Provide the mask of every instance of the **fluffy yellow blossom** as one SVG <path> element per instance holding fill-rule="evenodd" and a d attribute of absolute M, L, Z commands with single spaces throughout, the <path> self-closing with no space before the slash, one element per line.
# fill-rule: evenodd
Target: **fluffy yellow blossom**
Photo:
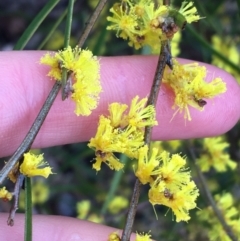
<path fill-rule="evenodd" d="M 117 36 L 129 41 L 128 44 L 135 47 L 137 49 L 147 45 L 150 46 L 153 52 L 159 51 L 162 40 L 171 39 L 174 35 L 179 29 L 184 27 L 187 22 L 189 23 L 196 21 L 200 18 L 192 2 L 183 2 L 182 6 L 179 11 L 175 9 L 171 6 L 167 6 L 162 4 L 156 4 L 150 0 L 127 0 L 120 3 L 116 3 L 110 10 L 113 15 L 106 18 L 111 24 L 106 28 L 109 30 L 113 30 L 117 31 Z"/>
<path fill-rule="evenodd" d="M 115 103 L 111 103 L 113 104 L 110 104 L 108 109 L 110 114 L 109 118 L 111 121 L 111 126 L 115 127 L 113 128 L 117 128 L 119 127 L 123 129 L 124 128 L 128 125 L 123 121 L 123 117 L 124 113 L 128 107 L 126 104 Z"/>
<path fill-rule="evenodd" d="M 161 182 L 166 184 L 168 188 L 177 188 L 182 185 L 184 185 L 190 181 L 190 173 L 186 167 L 185 169 L 186 160 L 179 155 L 175 154 L 170 157 L 169 153 L 165 151 L 159 154 L 157 148 L 152 148 L 152 152 L 150 157 L 148 157 L 148 148 L 149 147 L 145 146 L 139 149 L 138 167 L 135 174 L 143 184 L 149 183 L 155 185 L 154 182 Z"/>
<path fill-rule="evenodd" d="M 150 234 L 138 233 L 136 233 L 136 236 L 135 241 L 152 241 L 151 236 Z M 120 241 L 121 239 L 118 232 L 115 232 L 111 233 L 108 237 L 108 241 Z"/>
<path fill-rule="evenodd" d="M 144 140 L 144 137 L 143 132 L 138 129 L 134 127 L 129 125 L 123 131 L 119 129 L 118 142 L 126 144 L 125 145 L 125 151 L 122 153 L 126 155 L 130 158 L 137 158 L 138 156 L 138 150 L 144 143 L 143 138 Z"/>
<path fill-rule="evenodd" d="M 222 195 L 217 195 L 214 197 L 217 205 L 223 215 L 225 220 L 227 224 L 232 230 L 235 236 L 239 238 L 240 236 L 240 224 L 239 211 L 234 205 L 234 201 L 233 197 L 230 193 L 226 193 Z M 207 234 L 210 240 L 213 241 L 218 240 L 229 241 L 231 240 L 222 227 L 214 212 L 213 211 L 211 206 L 208 207 L 197 212 L 198 217 L 202 221 L 204 221 L 206 230 L 207 230 Z"/>
<path fill-rule="evenodd" d="M 179 13 L 184 16 L 187 22 L 189 23 L 194 22 L 200 20 L 201 17 L 198 15 L 196 7 L 192 6 L 195 4 L 193 2 L 185 1 L 182 4 L 180 10 L 179 8 Z"/>
<path fill-rule="evenodd" d="M 143 98 L 142 100 L 138 101 L 139 99 L 139 97 L 137 96 L 132 100 L 129 112 L 127 116 L 125 116 L 125 118 L 128 124 L 137 128 L 142 128 L 148 126 L 152 126 L 157 125 L 157 122 L 155 118 L 155 110 L 154 106 L 150 105 L 146 107 L 145 107 L 147 100 L 147 98 Z"/>
<path fill-rule="evenodd" d="M 112 214 L 116 214 L 123 210 L 123 209 L 127 208 L 127 207 L 129 203 L 127 199 L 122 196 L 115 196 L 111 201 L 109 204 L 108 209 Z"/>
<path fill-rule="evenodd" d="M 51 174 L 53 174 L 51 170 L 51 167 L 48 166 L 48 163 L 43 160 L 43 154 L 39 155 L 35 155 L 29 152 L 24 154 L 24 158 L 23 162 L 20 166 L 20 172 L 24 175 L 29 177 L 38 176 L 42 176 L 46 178 Z"/>
<path fill-rule="evenodd" d="M 0 198 L 6 201 L 10 201 L 11 200 L 13 196 L 12 193 L 10 193 L 7 189 L 6 191 L 6 187 L 2 187 L 1 189 L 0 187 Z"/>
<path fill-rule="evenodd" d="M 144 127 L 157 125 L 157 122 L 155 116 L 155 109 L 153 105 L 146 106 L 147 100 L 147 98 L 142 98 L 144 99 L 139 100 L 139 96 L 137 96 L 132 99 L 130 107 L 128 113 L 126 113 L 126 111 L 128 107 L 127 105 L 118 103 L 114 103 L 110 104 L 109 109 L 110 114 L 109 118 L 111 121 L 111 125 L 115 127 L 119 127 L 124 128 L 127 126 L 132 126 L 137 128 L 143 130 Z"/>
<path fill-rule="evenodd" d="M 49 65 L 51 68 L 47 75 L 48 76 L 56 80 L 61 80 L 62 69 L 61 68 L 59 60 L 55 57 L 49 53 L 47 53 L 40 59 L 40 63 L 42 64 Z"/>
<path fill-rule="evenodd" d="M 96 155 L 95 162 L 92 167 L 98 171 L 102 168 L 101 167 L 102 161 L 106 164 L 112 169 L 117 170 L 121 170 L 124 166 L 114 154 L 115 153 L 122 153 L 126 154 L 131 157 L 134 157 L 138 154 L 135 154 L 139 147 L 143 145 L 143 134 L 138 131 L 133 127 L 128 127 L 123 130 L 115 129 L 110 125 L 111 121 L 107 118 L 101 116 L 99 122 L 97 133 L 95 137 L 90 139 L 89 147 L 94 149 Z"/>
<path fill-rule="evenodd" d="M 157 148 L 153 148 L 152 151 L 150 158 L 148 158 L 148 147 L 146 144 L 145 146 L 139 149 L 138 165 L 135 174 L 138 178 L 142 184 L 152 183 L 154 180 L 153 176 L 159 174 L 159 171 L 155 169 L 160 166 L 159 165 L 159 161 L 156 157 L 158 153 L 158 149 Z"/>
<path fill-rule="evenodd" d="M 117 37 L 121 37 L 124 39 L 125 39 L 129 38 L 130 40 L 135 38 L 134 35 L 138 34 L 138 29 L 137 31 L 138 26 L 137 19 L 137 15 L 133 13 L 133 11 L 134 10 L 130 9 L 131 13 L 128 13 L 123 5 L 116 3 L 110 10 L 110 11 L 113 15 L 113 17 L 107 17 L 107 20 L 111 22 L 112 24 L 106 28 L 109 30 L 116 30 L 117 32 Z"/>
<path fill-rule="evenodd" d="M 121 239 L 118 232 L 115 232 L 111 233 L 108 237 L 108 241 L 120 241 Z"/>
<path fill-rule="evenodd" d="M 146 234 L 142 233 L 138 233 L 137 232 L 135 241 L 152 241 L 151 236 L 149 233 L 144 233 Z"/>
<path fill-rule="evenodd" d="M 148 156 L 148 147 L 146 146 L 140 148 L 139 153 L 138 165 L 135 174 L 139 179 L 142 184 L 150 183 L 149 200 L 152 205 L 164 205 L 172 209 L 172 210 L 176 216 L 176 221 L 188 221 L 190 218 L 189 214 L 189 210 L 196 207 L 196 199 L 199 194 L 198 190 L 194 182 L 190 180 L 190 172 L 186 167 L 185 169 L 186 160 L 179 155 L 175 154 L 171 156 L 168 152 L 164 151 L 159 154 L 158 149 L 154 147 L 150 156 Z"/>
<path fill-rule="evenodd" d="M 13 183 L 15 183 L 17 179 L 18 171 L 19 167 L 19 163 L 16 163 L 12 170 L 9 172 L 8 177 Z"/>
<path fill-rule="evenodd" d="M 69 76 L 67 86 L 68 87 L 64 86 L 66 93 L 65 92 L 66 98 L 70 93 L 72 100 L 76 103 L 76 107 L 75 111 L 76 115 L 83 115 L 87 116 L 90 115 L 92 110 L 96 108 L 99 100 L 99 94 L 102 90 L 99 79 L 100 79 L 100 73 L 99 75 L 100 66 L 99 62 L 95 56 L 93 56 L 91 51 L 87 50 L 83 50 L 76 47 L 73 50 L 69 45 L 67 48 L 54 54 L 47 53 L 40 59 L 40 63 L 48 65 L 52 68 L 47 75 L 60 82 L 62 75 L 62 69 L 65 68 L 68 72 Z"/>
<path fill-rule="evenodd" d="M 99 121 L 99 123 L 97 131 L 95 138 L 91 138 L 89 145 L 89 147 L 94 147 L 96 151 L 100 151 L 102 152 L 98 155 L 110 152 L 124 152 L 125 150 L 125 144 L 123 143 L 118 143 L 117 141 L 117 137 L 119 133 L 111 126 L 111 121 L 107 118 L 101 115 Z"/>
<path fill-rule="evenodd" d="M 102 162 L 106 163 L 111 169 L 119 170 L 123 168 L 123 166 L 124 166 L 114 154 L 114 152 L 124 152 L 126 148 L 124 143 L 117 142 L 118 138 L 117 139 L 118 134 L 110 124 L 110 120 L 102 116 L 100 116 L 100 118 L 97 132 L 95 137 L 90 139 L 90 141 L 88 145 L 89 147 L 94 149 L 95 151 L 96 157 L 95 162 L 92 167 L 98 171 L 102 168 L 101 167 Z"/>
<path fill-rule="evenodd" d="M 158 186 L 152 186 L 150 190 L 149 191 L 149 199 L 152 205 L 164 205 L 168 207 L 172 210 L 176 217 L 176 222 L 184 221 L 188 221 L 190 218 L 189 214 L 189 210 L 196 208 L 196 199 L 199 194 L 199 192 L 194 182 L 190 181 L 184 185 L 181 185 L 179 189 L 176 188 L 172 189 L 165 188 L 164 191 L 159 192 L 159 190 Z"/>
<path fill-rule="evenodd" d="M 112 103 L 109 107 L 110 116 L 106 117 L 100 116 L 97 132 L 95 137 L 91 138 L 90 143 L 87 145 L 94 150 L 96 155 L 95 162 L 92 167 L 98 171 L 99 171 L 103 162 L 108 165 L 111 169 L 118 170 L 122 169 L 124 165 L 121 163 L 114 153 L 122 153 L 126 155 L 131 158 L 138 158 L 138 149 L 144 145 L 144 133 L 143 129 L 147 126 L 154 126 L 157 122 L 155 118 L 155 109 L 151 106 L 144 107 L 146 103 L 146 99 L 143 99 L 138 102 L 139 97 L 137 95 L 132 101 L 128 114 L 126 111 L 128 106 L 123 104 L 117 103 Z"/>
<path fill-rule="evenodd" d="M 176 112 L 174 113 L 173 117 L 179 112 L 184 112 L 184 118 L 191 121 L 189 106 L 193 107 L 201 111 L 204 110 L 204 106 L 208 103 L 204 99 L 208 98 L 212 98 L 226 91 L 226 84 L 219 78 L 215 78 L 210 82 L 206 82 L 206 68 L 203 66 L 199 66 L 198 63 L 193 63 L 181 65 L 174 58 L 173 63 L 173 71 L 166 70 L 164 73 L 163 82 L 170 86 L 174 92 L 175 96 L 173 108 L 177 108 Z"/>
<path fill-rule="evenodd" d="M 237 167 L 237 163 L 231 160 L 230 155 L 225 150 L 229 147 L 229 143 L 225 142 L 222 137 L 215 137 L 213 138 L 204 138 L 203 143 L 203 147 L 204 149 L 203 154 L 201 154 L 200 158 L 197 159 L 197 163 L 200 167 L 203 172 L 207 172 L 212 167 L 218 171 L 218 172 L 222 172 L 227 171 L 227 167 L 228 167 L 233 170 Z"/>
<path fill-rule="evenodd" d="M 160 171 L 161 169 L 160 177 L 161 181 L 165 183 L 168 188 L 174 189 L 179 187 L 182 185 L 186 185 L 190 180 L 190 171 L 188 171 L 188 168 L 185 168 L 186 163 L 186 159 L 181 157 L 179 154 L 173 154 L 171 157 L 168 152 L 164 151 L 159 155 L 160 161 Z"/>

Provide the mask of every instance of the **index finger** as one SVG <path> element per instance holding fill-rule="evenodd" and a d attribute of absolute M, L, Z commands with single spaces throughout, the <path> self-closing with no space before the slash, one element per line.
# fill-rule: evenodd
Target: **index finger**
<path fill-rule="evenodd" d="M 100 61 L 101 67 L 101 79 L 103 90 L 100 96 L 100 102 L 98 108 L 88 117 L 77 117 L 74 113 L 74 103 L 69 99 L 62 103 L 60 95 L 58 96 L 43 125 L 33 145 L 33 148 L 41 148 L 45 147 L 89 140 L 96 132 L 98 119 L 100 114 L 107 114 L 108 104 L 112 102 L 119 102 L 129 104 L 132 98 L 138 95 L 142 98 L 149 94 L 157 63 L 157 56 L 124 56 L 122 57 L 101 57 Z M 1 120 L 0 124 L 1 142 L 1 147 L 0 156 L 10 155 L 18 146 L 31 126 L 52 87 L 54 83 L 46 77 L 49 67 L 38 64 L 40 58 L 45 52 L 33 51 L 23 51 L 21 52 L 2 52 L 0 56 L 0 64 L 2 68 L 0 75 L 1 80 L 0 97 L 0 110 Z M 218 135 L 228 131 L 239 120 L 240 106 L 240 89 L 234 78 L 229 74 L 218 68 L 205 64 L 208 70 L 208 79 L 219 76 L 227 83 L 227 92 L 221 95 L 208 103 L 203 112 L 191 109 L 192 121 L 186 123 L 182 115 L 178 115 L 170 122 L 174 112 L 171 108 L 173 104 L 173 95 L 170 89 L 163 85 L 161 89 L 156 109 L 157 113 L 158 126 L 154 127 L 153 132 L 153 138 L 159 140 L 193 138 Z"/>

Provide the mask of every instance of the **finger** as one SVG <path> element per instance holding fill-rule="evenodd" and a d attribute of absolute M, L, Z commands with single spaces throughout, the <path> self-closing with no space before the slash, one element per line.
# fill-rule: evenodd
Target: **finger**
<path fill-rule="evenodd" d="M 104 241 L 108 240 L 109 234 L 113 232 L 117 232 L 121 235 L 120 231 L 117 229 L 94 223 L 73 218 L 60 216 L 33 215 L 33 240 L 36 241 L 48 240 L 55 241 L 67 241 L 65 240 L 73 241 L 77 240 L 92 241 Z M 24 214 L 17 214 L 15 218 L 15 223 L 13 227 L 8 226 L 6 221 L 9 216 L 6 214 L 0 214 L 0 226 L 1 240 L 24 240 Z"/>
<path fill-rule="evenodd" d="M 157 62 L 157 57 L 135 56 L 125 57 L 103 57 L 100 59 L 101 67 L 101 79 L 103 90 L 100 96 L 100 102 L 98 108 L 94 111 L 90 117 L 77 117 L 74 113 L 75 104 L 69 99 L 63 102 L 59 94 L 33 145 L 34 148 L 38 148 L 77 142 L 89 140 L 96 132 L 98 119 L 100 114 L 107 114 L 107 108 L 109 103 L 113 102 L 130 103 L 131 99 L 137 95 L 141 97 L 146 97 L 149 93 Z M 0 97 L 0 110 L 1 120 L 0 124 L 1 142 L 1 147 L 0 156 L 10 155 L 18 146 L 28 131 L 54 83 L 46 77 L 49 67 L 38 64 L 40 58 L 45 52 L 36 52 L 24 51 L 22 52 L 2 52 L 0 56 L 0 64 L 2 68 L 0 75 L 1 80 Z M 171 108 L 173 104 L 173 95 L 169 88 L 162 86 L 160 92 L 160 97 L 157 104 L 157 117 L 159 125 L 153 129 L 153 139 L 176 139 L 189 138 L 218 135 L 227 131 L 238 121 L 240 113 L 240 89 L 233 77 L 222 70 L 206 64 L 208 71 L 208 79 L 215 77 L 221 76 L 227 85 L 227 92 L 217 97 L 213 101 L 209 101 L 203 112 L 198 111 L 190 108 L 192 121 L 186 123 L 182 115 L 176 115 L 174 119 L 170 122 L 175 111 Z"/>

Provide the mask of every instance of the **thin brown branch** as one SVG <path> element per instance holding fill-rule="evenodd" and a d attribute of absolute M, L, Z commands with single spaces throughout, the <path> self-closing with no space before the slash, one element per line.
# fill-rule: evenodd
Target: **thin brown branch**
<path fill-rule="evenodd" d="M 161 42 L 161 48 L 154 78 L 153 83 L 148 100 L 147 105 L 153 105 L 155 106 L 157 100 L 160 87 L 162 80 L 164 70 L 166 65 L 168 54 L 166 47 L 167 42 L 163 42 L 162 44 Z M 132 196 L 126 221 L 124 229 L 122 234 L 121 241 L 129 241 L 132 231 L 132 229 L 136 213 L 140 194 L 141 183 L 140 183 L 139 179 L 136 179 Z M 144 138 L 145 144 L 149 145 L 151 140 L 151 137 L 152 127 L 146 127 L 145 130 L 145 134 Z"/>
<path fill-rule="evenodd" d="M 14 197 L 14 201 L 11 208 L 9 215 L 9 217 L 7 221 L 7 223 L 9 226 L 13 226 L 14 224 L 14 220 L 15 214 L 18 208 L 19 199 L 20 191 L 23 184 L 24 178 L 24 176 L 23 175 L 19 173 L 17 177 L 17 178 L 14 188 L 14 194 L 13 192 Z"/>
<path fill-rule="evenodd" d="M 50 92 L 42 108 L 36 118 L 28 133 L 18 148 L 13 155 L 8 161 L 0 172 L 0 185 L 4 181 L 9 173 L 13 168 L 18 161 L 22 158 L 23 154 L 29 150 L 45 119 L 57 95 L 61 87 L 61 82 L 57 81 Z"/>
<path fill-rule="evenodd" d="M 108 0 L 99 0 L 99 2 L 90 18 L 86 24 L 86 26 L 81 36 L 78 44 L 79 48 L 83 48 L 82 47 L 86 40 L 89 34 L 95 23 L 101 12 L 107 1 Z"/>
<path fill-rule="evenodd" d="M 129 209 L 125 226 L 122 234 L 121 241 L 129 241 L 130 239 L 131 234 L 134 221 L 135 216 L 136 214 L 138 203 L 139 198 L 140 194 L 140 188 L 141 184 L 139 180 L 137 178 L 136 180 L 132 196 Z"/>
<path fill-rule="evenodd" d="M 160 52 L 156 70 L 154 78 L 153 86 L 152 84 L 150 95 L 148 99 L 147 105 L 151 105 L 156 106 L 156 102 L 158 97 L 159 92 L 162 81 L 162 79 L 164 71 L 168 58 L 167 41 L 161 43 L 161 50 Z M 149 145 L 149 144 L 151 140 L 152 131 L 152 127 L 146 127 L 145 130 L 145 136 L 144 138 L 145 144 Z"/>

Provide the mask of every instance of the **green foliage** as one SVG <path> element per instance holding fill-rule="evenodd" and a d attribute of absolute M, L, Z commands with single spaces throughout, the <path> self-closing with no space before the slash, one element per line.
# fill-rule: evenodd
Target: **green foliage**
<path fill-rule="evenodd" d="M 82 200 L 90 200 L 91 206 L 91 212 L 103 218 L 105 225 L 122 226 L 126 215 L 126 210 L 122 211 L 114 216 L 109 213 L 106 206 L 109 202 L 109 197 L 116 195 L 130 198 L 134 182 L 131 159 L 127 163 L 123 175 L 118 176 L 106 167 L 102 168 L 101 172 L 96 173 L 92 168 L 92 161 L 94 157 L 94 152 L 88 148 L 86 142 L 44 149 L 45 157 L 58 175 L 53 175 L 48 179 L 46 184 L 50 191 L 48 198 L 44 203 L 35 203 L 35 212 L 56 215 L 65 215 L 77 217 L 76 204 Z M 180 41 L 181 52 L 179 57 L 192 59 L 208 63 L 212 62 L 213 56 L 218 57 L 221 61 L 221 68 L 225 68 L 238 78 L 240 74 L 239 62 L 233 62 L 228 55 L 212 45 L 211 39 L 215 35 L 230 46 L 234 45 L 239 50 L 240 41 L 239 12 L 236 4 L 240 5 L 239 1 L 195 1 L 199 13 L 204 19 L 183 31 L 182 37 Z M 176 223 L 172 221 L 174 215 L 161 207 L 155 207 L 159 217 L 157 221 L 152 206 L 148 203 L 147 190 L 143 189 L 134 229 L 147 232 L 151 229 L 151 234 L 155 239 L 172 241 L 179 240 L 208 240 L 208 234 L 209 224 L 199 221 L 193 210 L 190 223 Z M 54 50 L 64 47 L 64 24 L 59 23 L 65 21 L 62 15 L 65 11 L 64 6 L 57 6 L 58 11 L 50 13 L 39 28 L 40 24 L 58 1 L 48 1 L 53 5 L 46 7 L 48 11 L 40 11 L 42 6 L 33 9 L 36 16 L 39 11 L 40 20 L 29 25 L 27 33 L 20 38 L 20 33 L 15 33 L 8 25 L 0 27 L 8 37 L 0 39 L 0 49 L 7 48 L 7 44 L 16 43 L 14 49 L 36 49 L 40 46 L 47 50 L 49 45 Z M 109 4 L 104 10 L 85 45 L 96 55 L 110 56 L 140 54 L 142 50 L 133 50 L 121 39 L 116 38 L 114 32 L 106 31 L 107 24 L 106 19 L 110 6 Z M 218 173 L 213 168 L 206 173 L 209 189 L 215 194 L 220 194 L 226 191 L 233 194 L 235 207 L 240 208 L 239 192 L 240 178 L 235 171 L 228 169 L 223 173 Z M 84 4 L 77 2 L 74 9 L 71 42 L 76 43 L 83 27 L 93 9 L 89 2 Z M 224 136 L 230 146 L 226 150 L 233 161 L 239 161 L 240 138 L 239 124 Z M 0 18 L 7 18 L 14 20 L 18 13 L 6 5 L 0 8 Z M 189 152 L 189 143 L 181 142 L 177 149 L 188 157 L 190 167 L 194 161 Z M 197 150 L 196 154 L 199 158 L 205 151 L 201 140 L 190 141 L 191 147 Z M 24 25 L 23 29 L 27 27 L 28 19 L 33 19 L 33 14 L 30 9 L 26 9 L 20 20 Z M 203 195 L 198 201 L 198 207 L 204 210 L 207 206 L 207 198 Z M 162 143 L 170 153 L 173 148 L 170 143 Z M 180 7 L 182 1 L 176 0 L 173 4 Z M 196 172 L 193 167 L 192 175 L 197 179 Z M 58 38 L 50 38 L 49 33 Z M 226 37 L 232 41 L 227 42 Z M 29 40 L 32 35 L 34 40 Z M 46 35 L 49 40 L 45 41 Z"/>

